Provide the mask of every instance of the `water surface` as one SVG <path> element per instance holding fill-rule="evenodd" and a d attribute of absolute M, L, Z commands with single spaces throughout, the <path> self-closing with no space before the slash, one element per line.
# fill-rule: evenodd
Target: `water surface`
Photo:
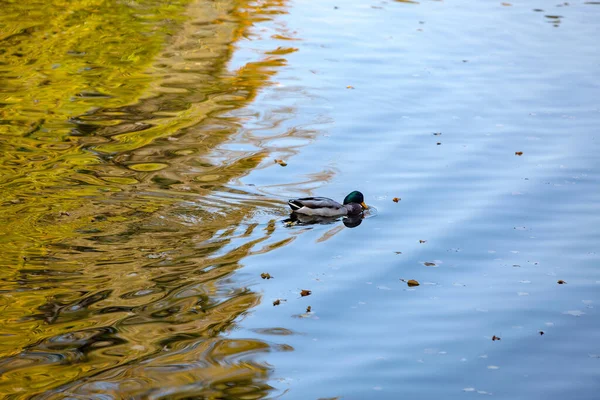
<path fill-rule="evenodd" d="M 598 73 L 600 64 L 595 37 L 600 7 L 592 2 L 566 3 L 379 2 L 219 2 L 152 3 L 55 2 L 49 12 L 40 5 L 12 3 L 0 23 L 2 227 L 0 391 L 9 398 L 289 398 L 462 398 L 485 395 L 508 399 L 559 398 L 595 399 L 598 388 L 600 349 L 598 345 L 599 234 Z M 339 222 L 323 225 L 288 224 L 285 199 L 303 195 L 328 196 L 339 200 L 358 188 L 378 213 L 352 229 Z M 408 279 L 417 279 L 421 286 L 407 287 Z"/>

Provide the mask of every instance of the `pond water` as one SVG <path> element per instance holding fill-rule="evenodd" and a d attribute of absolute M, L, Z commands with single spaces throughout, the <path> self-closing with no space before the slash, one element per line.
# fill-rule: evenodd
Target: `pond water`
<path fill-rule="evenodd" d="M 288 399 L 379 398 L 459 399 L 487 396 L 504 399 L 595 399 L 600 385 L 600 321 L 600 184 L 598 2 L 585 2 L 357 1 L 114 1 L 6 2 L 0 18 L 0 331 L 0 392 L 5 398 Z M 289 221 L 288 198 L 315 195 L 341 200 L 352 190 L 361 190 L 372 210 L 358 223 L 307 224 Z"/>

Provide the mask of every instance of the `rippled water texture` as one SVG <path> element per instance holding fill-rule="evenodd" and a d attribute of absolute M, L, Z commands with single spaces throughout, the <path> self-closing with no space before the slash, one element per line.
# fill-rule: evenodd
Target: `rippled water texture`
<path fill-rule="evenodd" d="M 600 176 L 598 127 L 600 123 L 598 28 L 600 4 L 591 2 L 368 1 L 323 2 L 274 0 L 84 1 L 3 1 L 0 24 L 0 393 L 6 398 L 260 399 L 379 398 L 459 399 L 492 395 L 504 399 L 596 399 L 600 384 L 599 306 L 600 302 Z M 287 198 L 316 194 L 340 200 L 355 188 L 362 191 L 372 209 L 365 220 L 308 222 L 288 219 Z"/>

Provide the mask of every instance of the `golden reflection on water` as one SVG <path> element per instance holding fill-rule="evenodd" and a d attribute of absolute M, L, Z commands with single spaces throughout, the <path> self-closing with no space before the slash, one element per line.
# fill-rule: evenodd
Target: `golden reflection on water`
<path fill-rule="evenodd" d="M 233 72 L 226 69 L 238 39 L 252 35 L 252 25 L 286 12 L 286 1 L 253 2 L 231 0 L 162 2 L 76 1 L 51 2 L 7 2 L 0 20 L 0 139 L 1 231 L 0 278 L 1 302 L 0 393 L 18 398 L 37 394 L 42 398 L 64 397 L 66 393 L 84 397 L 99 393 L 142 397 L 261 398 L 269 393 L 269 368 L 252 357 L 266 351 L 291 350 L 260 341 L 225 339 L 221 334 L 231 329 L 235 320 L 260 301 L 260 295 L 227 280 L 243 257 L 279 248 L 293 239 L 264 243 L 276 229 L 275 217 L 266 225 L 242 222 L 258 208 L 274 210 L 279 203 L 226 185 L 257 167 L 269 153 L 264 151 L 226 153 L 218 147 L 239 131 L 246 117 L 235 112 L 248 105 L 294 49 L 281 40 L 278 46 Z M 276 34 L 283 40 L 292 38 L 282 27 Z M 279 111 L 279 118 L 288 118 L 295 110 Z M 315 134 L 310 130 L 298 136 Z"/>

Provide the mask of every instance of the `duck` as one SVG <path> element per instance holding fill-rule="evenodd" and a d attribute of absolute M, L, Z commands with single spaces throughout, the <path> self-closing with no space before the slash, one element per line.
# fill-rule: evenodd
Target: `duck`
<path fill-rule="evenodd" d="M 364 195 L 358 191 L 353 191 L 345 197 L 342 204 L 339 203 L 329 198 L 321 197 L 308 197 L 288 200 L 288 204 L 294 213 L 309 215 L 328 217 L 349 216 L 361 214 L 364 210 L 369 208 L 364 201 Z"/>

